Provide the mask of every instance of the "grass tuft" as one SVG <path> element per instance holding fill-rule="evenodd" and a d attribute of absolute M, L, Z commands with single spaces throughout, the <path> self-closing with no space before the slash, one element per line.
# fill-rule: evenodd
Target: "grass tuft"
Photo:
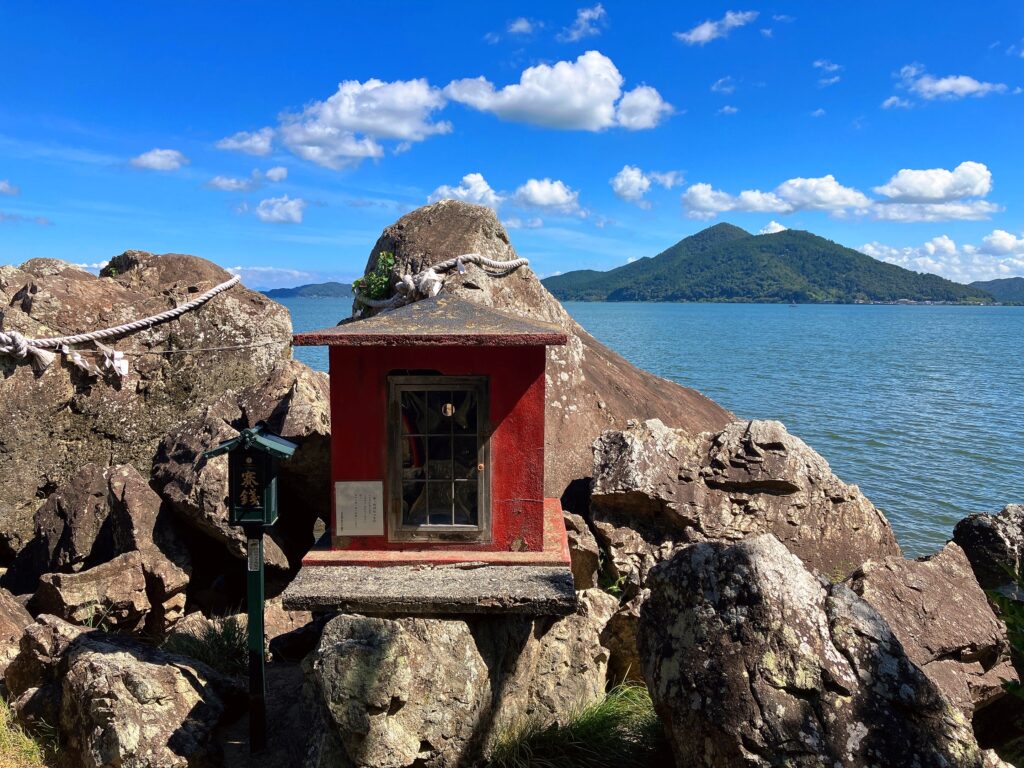
<path fill-rule="evenodd" d="M 575 712 L 564 725 L 545 723 L 532 719 L 508 729 L 496 738 L 488 768 L 646 768 L 656 765 L 672 763 L 663 729 L 647 689 L 642 686 L 623 684 L 609 691 L 604 698 Z"/>
<path fill-rule="evenodd" d="M 160 647 L 167 652 L 184 655 L 202 662 L 223 673 L 232 676 L 245 676 L 248 672 L 248 643 L 246 623 L 238 615 L 212 619 L 197 629 L 185 629 L 172 632 Z"/>
<path fill-rule="evenodd" d="M 0 701 L 0 768 L 46 768 L 49 755 L 45 746 L 33 737 L 15 722 L 13 714 L 7 703 Z"/>

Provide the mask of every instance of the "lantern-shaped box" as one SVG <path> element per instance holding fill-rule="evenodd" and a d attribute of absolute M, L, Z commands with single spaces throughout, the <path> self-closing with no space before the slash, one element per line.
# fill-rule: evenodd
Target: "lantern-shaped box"
<path fill-rule="evenodd" d="M 229 523 L 233 525 L 272 526 L 278 518 L 277 497 L 278 460 L 290 458 L 296 449 L 296 445 L 268 431 L 264 425 L 260 425 L 242 430 L 239 435 L 204 453 L 204 458 L 211 458 L 227 453 L 229 457 Z"/>

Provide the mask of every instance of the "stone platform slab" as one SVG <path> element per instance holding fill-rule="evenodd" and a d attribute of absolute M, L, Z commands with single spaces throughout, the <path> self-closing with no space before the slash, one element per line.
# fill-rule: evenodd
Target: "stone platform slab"
<path fill-rule="evenodd" d="M 369 615 L 404 616 L 479 614 L 495 613 L 539 615 L 567 615 L 576 611 L 576 597 L 571 570 L 568 566 L 514 565 L 497 565 L 482 563 L 463 563 L 456 565 L 396 565 L 385 567 L 346 565 L 320 565 L 302 568 L 282 595 L 285 610 L 336 611 Z"/>

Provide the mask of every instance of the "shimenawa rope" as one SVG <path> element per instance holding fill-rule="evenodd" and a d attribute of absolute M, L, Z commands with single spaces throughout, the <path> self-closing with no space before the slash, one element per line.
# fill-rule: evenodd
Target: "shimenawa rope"
<path fill-rule="evenodd" d="M 395 294 L 387 299 L 372 299 L 355 290 L 354 295 L 358 303 L 371 309 L 390 310 L 413 302 L 419 299 L 437 296 L 444 284 L 444 274 L 456 268 L 460 274 L 465 272 L 465 264 L 475 264 L 498 276 L 504 275 L 530 263 L 527 259 L 521 258 L 505 261 L 500 261 L 488 258 L 476 253 L 467 253 L 438 263 L 415 274 L 404 274 L 395 286 Z"/>
<path fill-rule="evenodd" d="M 51 365 L 56 355 L 50 349 L 59 350 L 70 357 L 73 363 L 81 366 L 83 362 L 77 352 L 71 349 L 71 345 L 88 342 L 96 342 L 105 359 L 105 365 L 121 377 L 127 373 L 127 364 L 122 353 L 99 344 L 100 340 L 122 335 L 155 326 L 176 318 L 204 304 L 214 297 L 238 284 L 241 278 L 237 275 L 186 303 L 158 314 L 120 325 L 87 333 L 38 339 L 27 338 L 17 331 L 0 331 L 0 354 L 7 354 L 19 359 L 30 358 L 33 366 L 37 371 L 43 371 Z"/>

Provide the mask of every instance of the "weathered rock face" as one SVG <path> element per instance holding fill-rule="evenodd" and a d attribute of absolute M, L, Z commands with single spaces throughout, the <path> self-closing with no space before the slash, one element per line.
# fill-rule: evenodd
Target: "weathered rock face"
<path fill-rule="evenodd" d="M 318 649 L 305 660 L 317 711 L 326 728 L 316 736 L 307 765 L 337 765 L 346 761 L 368 768 L 469 765 L 481 756 L 496 728 L 524 718 L 557 719 L 581 703 L 598 698 L 604 691 L 607 654 L 597 640 L 599 630 L 614 608 L 615 600 L 597 589 L 582 593 L 579 613 L 558 620 L 505 617 L 475 617 L 465 621 L 415 618 L 390 619 L 340 615 L 326 624 Z"/>
<path fill-rule="evenodd" d="M 733 544 L 701 543 L 689 546 L 652 571 L 647 582 L 652 594 L 642 608 L 639 641 L 646 680 L 671 738 L 678 766 L 863 765 L 982 766 L 984 761 L 967 720 L 909 658 L 881 615 L 843 584 L 824 586 L 773 536 L 764 535 Z"/>
<path fill-rule="evenodd" d="M 452 272 L 445 284 L 446 292 L 496 308 L 557 324 L 568 332 L 570 339 L 567 346 L 548 349 L 547 375 L 546 442 L 546 496 L 560 497 L 572 481 L 591 476 L 591 443 L 604 430 L 623 427 L 627 418 L 659 418 L 692 434 L 724 427 L 731 417 L 729 413 L 699 393 L 637 369 L 585 332 L 568 314 L 529 268 L 522 268 L 505 277 L 491 277 L 472 264 L 462 276 Z M 382 251 L 395 255 L 394 280 L 460 254 L 477 253 L 492 259 L 506 261 L 519 258 L 492 209 L 452 200 L 446 200 L 414 210 L 385 229 L 371 252 L 366 270 L 373 270 Z"/>
<path fill-rule="evenodd" d="M 0 561 L 10 561 L 33 535 L 32 515 L 50 493 L 98 456 L 112 464 L 131 464 L 148 477 L 154 452 L 163 434 L 182 421 L 194 406 L 214 399 L 229 388 L 239 389 L 264 379 L 277 362 L 290 358 L 291 321 L 285 308 L 239 285 L 198 309 L 166 324 L 121 338 L 112 344 L 130 358 L 131 370 L 125 382 L 89 377 L 73 366 L 57 364 L 38 377 L 30 365 L 0 356 L 0 401 L 7 405 L 0 429 Z M 29 262 L 20 269 L 5 267 L 0 278 L 4 300 L 0 310 L 0 327 L 37 337 L 77 333 L 111 326 L 167 310 L 228 279 L 231 275 L 204 259 L 174 254 L 161 256 L 131 251 L 114 258 L 99 278 L 70 265 L 60 271 L 51 263 Z M 224 348 L 206 353 L 189 350 Z"/>
<path fill-rule="evenodd" d="M 848 585 L 881 615 L 914 664 L 921 668 L 949 700 L 969 719 L 981 708 L 1004 696 L 1001 680 L 1018 680 L 1010 660 L 1005 626 L 994 614 L 962 550 L 954 543 L 948 543 L 936 556 L 916 561 L 893 558 L 865 563 L 848 581 Z"/>
<path fill-rule="evenodd" d="M 826 461 L 776 421 L 732 422 L 722 431 L 693 436 L 653 420 L 604 434 L 595 442 L 591 510 L 596 530 L 610 552 L 612 565 L 635 591 L 644 583 L 648 570 L 682 543 L 706 540 L 736 540 L 762 533 L 772 533 L 813 569 L 841 579 L 866 560 L 901 554 L 888 521 L 855 486 L 844 484 L 831 471 Z"/>
<path fill-rule="evenodd" d="M 146 593 L 146 581 L 142 555 L 136 551 L 118 557 L 106 563 L 78 573 L 67 574 L 53 573 L 44 575 L 30 604 L 35 613 L 51 614 L 76 624 L 134 633 L 143 629 L 150 606 Z"/>
<path fill-rule="evenodd" d="M 588 589 L 598 586 L 601 553 L 595 537 L 582 516 L 568 512 L 563 512 L 571 561 L 574 584 L 577 591 Z"/>
<path fill-rule="evenodd" d="M 953 539 L 964 551 L 982 588 L 987 589 L 997 589 L 1013 581 L 1013 575 L 1021 573 L 1022 560 L 1024 556 L 1024 504 L 1013 504 L 1007 506 L 996 515 L 979 513 L 970 515 L 956 524 Z"/>
<path fill-rule="evenodd" d="M 228 458 L 224 456 L 207 460 L 201 454 L 220 443 L 237 435 L 240 430 L 264 422 L 272 431 L 300 445 L 292 458 L 280 465 L 279 490 L 279 520 L 265 540 L 265 555 L 268 566 L 288 570 L 290 558 L 294 566 L 312 543 L 312 528 L 317 517 L 328 517 L 330 495 L 329 450 L 330 431 L 329 382 L 326 374 L 315 372 L 295 360 L 278 365 L 266 380 L 237 392 L 228 392 L 170 434 L 161 442 L 153 467 L 153 484 L 182 520 L 224 546 L 234 558 L 245 558 L 245 536 L 241 529 L 228 523 Z"/>
<path fill-rule="evenodd" d="M 177 768 L 219 765 L 218 748 L 210 736 L 227 709 L 241 701 L 242 689 L 236 682 L 189 658 L 164 653 L 128 638 L 75 628 L 53 617 L 44 616 L 26 631 L 21 652 L 8 670 L 6 681 L 15 698 L 14 708 L 20 720 L 32 722 L 32 707 L 44 701 L 49 705 L 34 711 L 57 716 L 47 722 L 56 724 L 61 740 L 61 757 L 65 764 L 90 768 L 121 766 L 125 768 Z"/>
<path fill-rule="evenodd" d="M 7 666 L 18 652 L 20 638 L 25 627 L 32 623 L 32 617 L 28 612 L 7 590 L 0 588 L 0 677 L 2 677 Z"/>

